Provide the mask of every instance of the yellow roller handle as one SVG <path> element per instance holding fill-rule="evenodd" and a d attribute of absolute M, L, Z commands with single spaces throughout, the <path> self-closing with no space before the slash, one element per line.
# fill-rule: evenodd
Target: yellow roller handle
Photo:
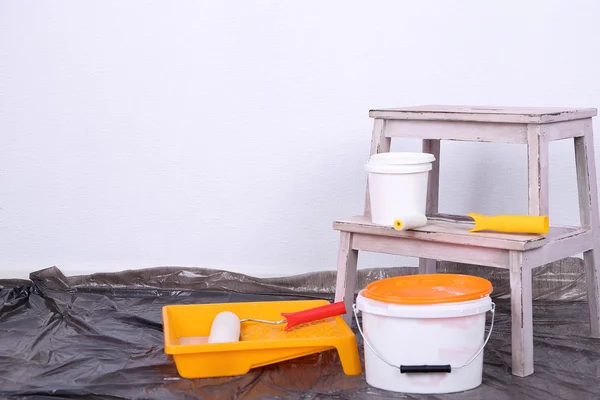
<path fill-rule="evenodd" d="M 474 227 L 469 231 L 474 232 L 486 230 L 491 231 L 514 233 L 525 233 L 544 234 L 548 233 L 549 227 L 549 220 L 547 216 L 522 216 L 506 215 L 488 216 L 475 213 L 471 213 L 467 215 L 472 217 L 475 223 Z"/>

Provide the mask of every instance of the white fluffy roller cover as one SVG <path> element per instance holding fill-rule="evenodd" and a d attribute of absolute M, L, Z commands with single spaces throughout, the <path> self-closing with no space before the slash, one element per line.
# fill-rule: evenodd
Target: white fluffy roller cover
<path fill-rule="evenodd" d="M 420 214 L 415 214 L 411 215 L 407 215 L 396 218 L 394 222 L 394 228 L 397 230 L 403 231 L 412 229 L 424 226 L 427 222 L 427 216 Z"/>
<path fill-rule="evenodd" d="M 238 316 L 231 312 L 228 311 L 217 314 L 212 323 L 210 334 L 208 339 L 208 343 L 216 343 L 235 342 L 239 341 L 240 331 L 240 320 Z"/>

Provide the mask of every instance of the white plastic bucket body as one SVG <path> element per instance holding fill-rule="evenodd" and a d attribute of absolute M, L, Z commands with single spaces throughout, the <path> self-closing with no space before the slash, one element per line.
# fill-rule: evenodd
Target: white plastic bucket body
<path fill-rule="evenodd" d="M 415 215 L 425 215 L 428 178 L 435 157 L 431 154 L 427 153 L 393 152 L 374 154 L 365 166 L 368 176 L 369 190 L 371 209 L 371 220 L 375 224 L 393 227 L 395 219 Z"/>
<path fill-rule="evenodd" d="M 386 303 L 363 297 L 361 290 L 356 301 L 357 309 L 362 312 L 362 325 L 365 338 L 377 353 L 392 365 L 450 365 L 454 367 L 465 365 L 482 347 L 485 339 L 485 314 L 493 308 L 489 296 L 473 301 L 424 305 L 412 305 Z M 478 387 L 482 383 L 483 351 L 469 364 L 459 369 L 452 368 L 451 373 L 401 373 L 399 368 L 392 367 L 381 359 L 365 343 L 364 347 L 366 382 L 373 387 L 396 392 L 422 394 L 438 394 L 465 391 Z"/>

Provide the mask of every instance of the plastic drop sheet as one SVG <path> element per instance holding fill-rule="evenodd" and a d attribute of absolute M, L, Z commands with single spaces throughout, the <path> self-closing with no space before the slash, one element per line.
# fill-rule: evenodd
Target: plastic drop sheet
<path fill-rule="evenodd" d="M 181 304 L 314 298 L 332 299 L 335 276 L 329 272 L 274 279 L 259 279 L 223 271 L 187 268 L 162 268 L 85 276 L 67 277 L 54 267 L 31 274 L 31 280 L 0 280 L 0 398 L 13 399 L 367 399 L 600 399 L 600 340 L 588 338 L 587 305 L 582 294 L 585 281 L 578 261 L 569 260 L 545 267 L 545 274 L 539 274 L 534 293 L 535 374 L 526 378 L 518 378 L 511 375 L 510 303 L 507 299 L 507 277 L 491 270 L 477 269 L 478 275 L 486 276 L 494 282 L 497 313 L 493 334 L 485 350 L 483 383 L 479 388 L 463 393 L 436 395 L 412 395 L 388 392 L 370 387 L 363 376 L 345 376 L 334 350 L 256 369 L 239 377 L 188 380 L 179 377 L 172 359 L 164 353 L 161 308 L 169 304 Z M 408 267 L 360 271 L 359 285 L 388 276 L 415 272 Z M 471 266 L 443 264 L 441 270 L 448 272 L 470 272 Z M 362 357 L 362 339 L 357 335 Z"/>

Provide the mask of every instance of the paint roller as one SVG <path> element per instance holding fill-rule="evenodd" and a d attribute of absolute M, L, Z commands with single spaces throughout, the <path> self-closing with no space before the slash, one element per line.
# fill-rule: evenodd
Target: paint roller
<path fill-rule="evenodd" d="M 492 231 L 508 233 L 520 233 L 543 234 L 548 233 L 549 227 L 549 219 L 547 216 L 511 215 L 501 215 L 491 216 L 475 213 L 470 213 L 465 216 L 437 216 L 429 218 L 421 214 L 416 214 L 408 215 L 397 218 L 394 222 L 394 228 L 401 231 L 413 229 L 426 225 L 428 220 L 434 220 L 458 223 L 464 223 L 475 224 L 469 232 L 488 231 Z"/>
<path fill-rule="evenodd" d="M 298 325 L 331 317 L 342 315 L 346 313 L 346 308 L 344 302 L 337 302 L 305 310 L 291 313 L 281 313 L 281 316 L 285 319 L 274 321 L 252 318 L 248 318 L 240 319 L 235 313 L 228 311 L 221 312 L 215 316 L 213 321 L 208 339 L 208 343 L 216 343 L 235 342 L 239 341 L 241 328 L 241 323 L 250 322 L 262 323 L 276 325 L 287 323 L 284 332 Z"/>

